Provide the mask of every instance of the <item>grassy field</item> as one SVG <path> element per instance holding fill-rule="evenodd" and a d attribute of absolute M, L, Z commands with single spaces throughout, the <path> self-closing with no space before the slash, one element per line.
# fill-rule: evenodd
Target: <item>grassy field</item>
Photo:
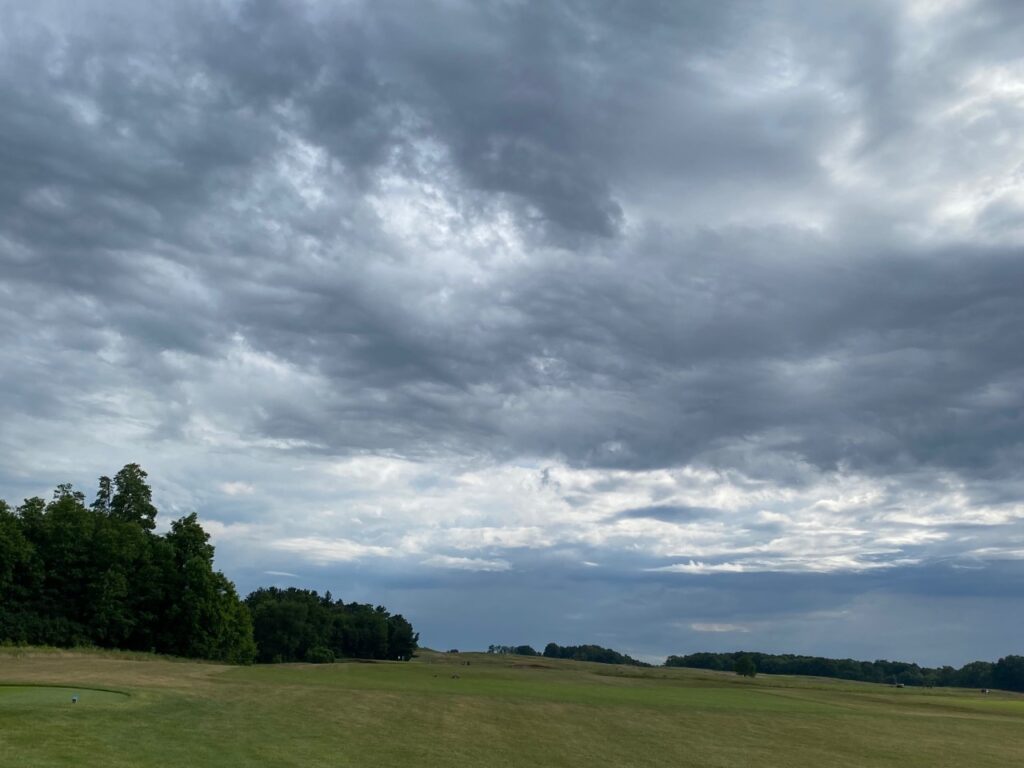
<path fill-rule="evenodd" d="M 676 669 L 636 669 L 521 657 L 453 656 L 425 652 L 411 663 L 340 663 L 332 665 L 284 665 L 241 668 L 119 653 L 0 650 L 0 766 L 259 766 L 701 766 L 778 768 L 866 766 L 1010 766 L 1024 759 L 1024 696 L 941 689 L 913 690 L 809 678 L 761 676 L 749 681 L 725 674 Z"/>

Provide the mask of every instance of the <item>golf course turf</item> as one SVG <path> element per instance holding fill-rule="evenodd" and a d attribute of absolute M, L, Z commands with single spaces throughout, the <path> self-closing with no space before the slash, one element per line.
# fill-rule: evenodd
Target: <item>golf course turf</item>
<path fill-rule="evenodd" d="M 624 667 L 524 657 L 422 652 L 411 662 L 304 664 L 237 667 L 115 652 L 0 648 L 0 766 L 257 766 L 755 766 L 789 768 L 832 766 L 1011 766 L 1024 757 L 1024 696 L 951 689 L 912 689 L 812 678 L 760 676 L 752 680 L 700 670 Z"/>

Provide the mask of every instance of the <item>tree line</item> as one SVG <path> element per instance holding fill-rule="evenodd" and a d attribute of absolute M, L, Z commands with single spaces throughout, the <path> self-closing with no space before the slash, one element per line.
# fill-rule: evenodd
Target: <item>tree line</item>
<path fill-rule="evenodd" d="M 246 598 L 245 603 L 252 615 L 259 662 L 273 663 L 297 661 L 328 662 L 341 658 L 409 660 L 417 648 L 418 634 L 403 616 L 390 614 L 384 607 L 334 600 L 329 591 L 322 596 L 315 591 L 295 588 L 281 589 L 271 587 L 258 589 Z"/>
<path fill-rule="evenodd" d="M 489 645 L 488 654 L 507 654 L 527 656 L 542 656 L 548 658 L 566 659 L 599 663 L 641 666 L 649 667 L 651 665 L 616 651 L 596 645 L 562 646 L 552 642 L 546 645 L 542 654 L 529 645 Z"/>
<path fill-rule="evenodd" d="M 739 651 L 726 653 L 703 652 L 680 656 L 674 655 L 668 657 L 664 666 L 675 667 L 686 667 L 724 671 L 734 671 L 741 659 L 751 661 L 758 672 L 770 674 L 805 675 L 878 683 L 895 683 L 911 686 L 932 686 L 978 688 L 995 688 L 1014 691 L 1024 691 L 1024 656 L 1006 656 L 996 662 L 974 661 L 958 669 L 948 665 L 936 668 L 921 667 L 917 664 L 884 660 L 862 661 L 787 654 L 772 654 Z"/>
<path fill-rule="evenodd" d="M 194 513 L 172 522 L 167 534 L 154 533 L 157 512 L 145 471 L 136 464 L 127 464 L 112 478 L 100 477 L 96 499 L 87 505 L 85 496 L 68 484 L 58 485 L 50 501 L 35 496 L 14 509 L 0 499 L 0 643 L 70 646 L 83 645 L 146 651 L 245 664 L 257 661 L 327 661 L 340 657 L 408 660 L 419 639 L 409 622 L 379 606 L 350 604 L 306 590 L 259 589 L 241 601 L 232 582 L 213 567 L 214 549 Z"/>
<path fill-rule="evenodd" d="M 543 656 L 549 658 L 570 659 L 580 661 L 648 667 L 651 665 L 616 651 L 596 645 L 560 646 L 552 642 L 547 644 L 544 649 Z"/>

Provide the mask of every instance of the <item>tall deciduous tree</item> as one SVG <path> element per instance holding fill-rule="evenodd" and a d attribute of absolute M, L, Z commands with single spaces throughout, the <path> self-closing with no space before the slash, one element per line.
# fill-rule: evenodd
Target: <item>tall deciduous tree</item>
<path fill-rule="evenodd" d="M 58 485 L 49 504 L 38 498 L 29 499 L 13 513 L 5 503 L 0 503 L 0 641 L 57 645 L 87 644 L 155 651 L 245 663 L 256 657 L 250 616 L 228 578 L 213 569 L 213 548 L 194 514 L 173 523 L 166 537 L 152 534 L 157 513 L 144 471 L 134 463 L 121 469 L 113 483 L 102 477 L 96 501 L 87 508 L 84 495 L 68 484 Z"/>
<path fill-rule="evenodd" d="M 757 667 L 752 657 L 748 654 L 743 654 L 735 661 L 734 670 L 737 675 L 754 678 L 757 673 Z"/>
<path fill-rule="evenodd" d="M 92 510 L 109 515 L 113 491 L 111 479 L 106 476 L 101 476 L 98 481 L 98 489 L 96 497 L 91 506 Z"/>
<path fill-rule="evenodd" d="M 58 485 L 49 504 L 40 498 L 27 499 L 16 511 L 0 500 L 0 641 L 64 646 L 84 643 L 249 664 L 260 656 L 263 661 L 329 660 L 335 657 L 409 659 L 417 647 L 418 635 L 404 616 L 391 614 L 382 606 L 343 602 L 310 590 L 257 590 L 243 604 L 230 580 L 214 569 L 214 548 L 194 513 L 172 522 L 167 535 L 154 534 L 156 512 L 146 474 L 137 464 L 128 464 L 112 480 L 101 476 L 95 501 L 86 507 L 85 496 L 66 483 Z"/>
<path fill-rule="evenodd" d="M 152 502 L 152 490 L 146 482 L 148 475 L 138 464 L 133 463 L 125 466 L 114 477 L 114 490 L 109 506 L 111 516 L 118 520 L 137 523 L 147 530 L 153 530 L 155 526 L 156 509 Z"/>

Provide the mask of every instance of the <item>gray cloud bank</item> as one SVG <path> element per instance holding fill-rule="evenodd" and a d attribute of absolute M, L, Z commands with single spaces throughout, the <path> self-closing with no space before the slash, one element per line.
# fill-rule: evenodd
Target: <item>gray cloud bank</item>
<path fill-rule="evenodd" d="M 199 507 L 216 522 L 221 555 L 241 570 L 258 560 L 285 573 L 341 562 L 412 563 L 410 579 L 475 570 L 526 593 L 524 571 L 563 574 L 537 553 L 597 563 L 616 598 L 698 577 L 728 592 L 754 572 L 853 574 L 942 568 L 989 573 L 993 605 L 1019 607 L 996 586 L 1024 563 L 1022 404 L 1024 180 L 1022 10 L 1012 2 L 608 3 L 374 3 L 194 2 L 159 4 L 0 3 L 0 424 L 0 488 L 8 498 L 143 458 L 172 509 Z M 743 618 L 702 614 L 683 626 L 742 627 Z M 664 626 L 642 649 L 680 651 Z M 933 577 L 935 594 L 952 595 L 957 579 Z M 756 616 L 743 642 L 772 636 Z M 658 602 L 667 615 L 686 615 L 686 602 Z M 894 600 L 900 577 L 872 585 Z M 959 633 L 948 653 L 968 653 Z"/>

